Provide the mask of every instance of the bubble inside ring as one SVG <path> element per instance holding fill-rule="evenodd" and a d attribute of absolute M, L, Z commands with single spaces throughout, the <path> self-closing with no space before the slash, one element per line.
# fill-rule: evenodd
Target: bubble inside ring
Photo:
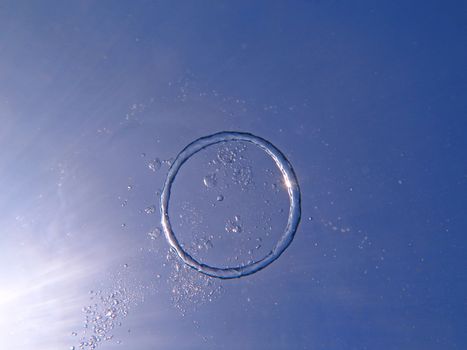
<path fill-rule="evenodd" d="M 183 262 L 191 267 L 204 274 L 213 277 L 224 279 L 228 279 L 237 278 L 253 274 L 264 268 L 277 259 L 285 250 L 289 246 L 293 239 L 299 224 L 301 215 L 301 207 L 300 190 L 296 175 L 291 165 L 283 153 L 267 140 L 249 133 L 239 132 L 222 132 L 199 138 L 188 145 L 179 153 L 169 169 L 161 196 L 161 223 L 166 238 L 169 244 Z M 285 229 L 282 235 L 272 250 L 265 256 L 259 260 L 246 265 L 236 267 L 220 268 L 201 263 L 196 260 L 182 248 L 176 237 L 171 225 L 168 211 L 172 185 L 182 165 L 193 155 L 209 146 L 219 143 L 230 141 L 242 141 L 249 142 L 257 146 L 267 153 L 274 161 L 281 173 L 283 178 L 284 184 L 287 189 L 290 201 L 290 205 L 287 224 Z"/>

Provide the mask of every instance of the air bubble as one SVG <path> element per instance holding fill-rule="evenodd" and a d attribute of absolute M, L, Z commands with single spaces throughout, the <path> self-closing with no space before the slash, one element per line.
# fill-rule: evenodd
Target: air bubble
<path fill-rule="evenodd" d="M 148 235 L 151 240 L 155 240 L 160 237 L 161 233 L 161 229 L 159 228 L 155 228 L 149 232 L 148 231 Z"/>
<path fill-rule="evenodd" d="M 168 158 L 170 159 L 163 160 L 162 163 L 170 167 L 172 164 L 174 160 L 173 158 Z"/>
<path fill-rule="evenodd" d="M 117 316 L 116 311 L 114 308 L 109 308 L 111 309 L 108 309 L 105 315 L 107 317 L 109 317 L 113 319 Z M 99 332 L 97 333 L 102 333 L 103 331 L 103 329 L 99 329 Z"/>
<path fill-rule="evenodd" d="M 245 187 L 251 184 L 252 182 L 252 171 L 250 166 L 245 166 L 243 167 L 235 168 L 233 171 L 232 179 L 234 183 L 243 187 Z"/>
<path fill-rule="evenodd" d="M 235 215 L 233 219 L 227 221 L 225 228 L 226 231 L 232 233 L 241 233 L 242 231 L 242 227 L 240 221 L 240 216 L 236 215 Z"/>
<path fill-rule="evenodd" d="M 236 154 L 231 148 L 227 147 L 221 147 L 218 152 L 217 157 L 223 164 L 228 164 L 233 163 L 236 159 Z"/>
<path fill-rule="evenodd" d="M 77 348 L 83 350 L 87 349 L 90 350 L 97 349 L 101 342 L 113 339 L 112 330 L 117 326 L 121 326 L 120 319 L 128 315 L 129 305 L 132 300 L 132 295 L 128 294 L 128 290 L 121 286 L 112 290 L 108 294 L 101 291 L 92 292 L 92 298 L 96 297 L 96 301 L 82 309 L 85 316 L 84 331 Z M 77 349 L 74 345 L 69 349 Z M 78 334 L 73 331 L 72 335 Z M 128 266 L 126 263 L 122 266 Z"/>
<path fill-rule="evenodd" d="M 204 177 L 203 182 L 206 187 L 209 188 L 215 187 L 217 184 L 217 179 L 216 174 L 209 174 Z"/>
<path fill-rule="evenodd" d="M 146 207 L 144 210 L 145 213 L 148 214 L 154 214 L 156 209 L 154 205 L 153 205 Z"/>
<path fill-rule="evenodd" d="M 161 222 L 167 241 L 183 262 L 200 272 L 209 276 L 224 279 L 237 278 L 252 274 L 264 268 L 277 259 L 291 243 L 298 227 L 301 215 L 300 191 L 295 172 L 284 154 L 268 141 L 264 139 L 248 133 L 234 132 L 222 132 L 197 139 L 182 150 L 177 156 L 168 172 L 161 198 Z M 260 259 L 247 264 L 228 268 L 220 268 L 207 265 L 199 262 L 189 255 L 182 247 L 178 241 L 170 223 L 169 206 L 172 186 L 180 168 L 190 157 L 209 146 L 220 143 L 238 141 L 249 142 L 257 146 L 265 152 L 272 158 L 283 177 L 283 181 L 286 186 L 290 201 L 290 207 L 287 224 L 285 230 L 273 249 L 267 255 Z M 251 168 L 242 166 L 236 175 L 242 185 L 251 184 Z M 231 153 L 223 151 L 218 153 L 218 159 L 225 164 L 235 160 L 235 156 L 231 157 Z"/>
<path fill-rule="evenodd" d="M 222 195 L 218 195 L 216 199 L 218 201 L 223 201 L 224 200 L 224 196 Z"/>
<path fill-rule="evenodd" d="M 225 230 L 230 233 L 240 233 L 242 232 L 242 228 L 238 221 L 239 220 L 228 220 L 225 226 Z"/>
<path fill-rule="evenodd" d="M 155 159 L 149 162 L 148 165 L 149 169 L 154 172 L 160 169 L 162 164 L 160 159 L 159 158 L 155 158 Z"/>

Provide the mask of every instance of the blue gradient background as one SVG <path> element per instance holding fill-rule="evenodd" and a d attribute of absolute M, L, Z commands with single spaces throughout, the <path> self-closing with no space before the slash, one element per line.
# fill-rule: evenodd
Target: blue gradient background
<path fill-rule="evenodd" d="M 255 275 L 238 280 L 219 282 L 224 291 L 211 302 L 199 303 L 196 297 L 186 301 L 187 312 L 179 312 L 171 299 L 172 282 L 164 277 L 131 311 L 118 335 L 122 343 L 102 343 L 99 349 L 333 349 L 464 349 L 467 343 L 466 205 L 467 191 L 467 7 L 463 1 L 238 1 L 1 1 L 0 6 L 0 344 L 0 348 L 48 350 L 67 349 L 77 341 L 69 333 L 82 327 L 82 307 L 89 302 L 88 290 L 109 287 L 125 262 L 129 264 L 126 279 L 142 286 L 164 270 L 166 243 L 161 239 L 149 250 L 146 232 L 158 224 L 159 216 L 140 213 L 146 206 L 157 203 L 156 190 L 162 188 L 164 170 L 153 173 L 147 169 L 148 158 L 172 158 L 187 144 L 198 137 L 224 130 L 248 131 L 270 140 L 289 157 L 300 179 L 304 216 L 294 242 L 277 262 Z M 262 204 L 251 202 L 252 209 Z"/>

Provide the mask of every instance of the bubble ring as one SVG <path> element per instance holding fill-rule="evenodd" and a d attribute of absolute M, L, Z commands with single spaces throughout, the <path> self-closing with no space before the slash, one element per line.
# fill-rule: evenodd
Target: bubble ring
<path fill-rule="evenodd" d="M 161 196 L 161 222 L 165 236 L 169 244 L 183 262 L 198 271 L 206 275 L 222 279 L 228 279 L 237 278 L 250 275 L 264 268 L 277 259 L 285 250 L 289 246 L 293 239 L 299 224 L 301 215 L 301 207 L 300 190 L 296 175 L 292 166 L 282 152 L 267 140 L 249 133 L 239 132 L 221 132 L 204 137 L 199 138 L 188 145 L 177 155 L 168 172 Z M 172 185 L 181 166 L 193 155 L 209 146 L 219 143 L 230 141 L 242 141 L 249 142 L 257 146 L 268 154 L 274 161 L 283 176 L 284 184 L 287 189 L 290 201 L 290 206 L 287 224 L 284 232 L 275 246 L 268 254 L 259 260 L 243 266 L 223 268 L 219 268 L 200 263 L 196 260 L 182 248 L 175 235 L 172 229 L 168 212 Z"/>

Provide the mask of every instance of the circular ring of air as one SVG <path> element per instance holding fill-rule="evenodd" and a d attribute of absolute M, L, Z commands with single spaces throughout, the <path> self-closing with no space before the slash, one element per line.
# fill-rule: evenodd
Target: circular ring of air
<path fill-rule="evenodd" d="M 177 155 L 168 172 L 161 196 L 161 223 L 166 238 L 169 244 L 183 262 L 198 271 L 209 276 L 224 279 L 238 278 L 252 274 L 266 267 L 278 258 L 292 242 L 300 221 L 301 213 L 301 205 L 300 190 L 296 175 L 292 166 L 282 152 L 267 140 L 249 133 L 239 132 L 222 132 L 199 138 L 188 145 Z M 209 146 L 223 142 L 229 142 L 232 141 L 241 141 L 250 142 L 264 151 L 272 158 L 282 175 L 285 186 L 287 190 L 290 201 L 290 205 L 287 224 L 282 235 L 272 250 L 262 258 L 256 261 L 246 265 L 234 267 L 220 268 L 200 263 L 181 247 L 171 226 L 169 214 L 169 207 L 172 185 L 182 165 L 193 155 Z"/>

